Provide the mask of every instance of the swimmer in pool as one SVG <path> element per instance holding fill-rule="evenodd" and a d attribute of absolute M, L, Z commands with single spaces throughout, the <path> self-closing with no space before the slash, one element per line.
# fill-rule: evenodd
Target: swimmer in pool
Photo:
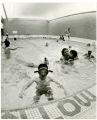
<path fill-rule="evenodd" d="M 62 36 L 61 34 L 59 39 L 65 41 L 63 34 Z"/>
<path fill-rule="evenodd" d="M 78 55 L 77 51 L 73 50 L 70 50 L 70 52 L 67 48 L 63 48 L 61 52 L 62 56 L 60 59 L 60 61 L 56 61 L 57 63 L 61 62 L 63 64 L 69 64 L 73 65 L 74 64 L 74 60 L 77 60 L 78 59 Z"/>
<path fill-rule="evenodd" d="M 49 65 L 49 62 L 47 58 L 45 56 L 44 60 L 44 64 Z"/>
<path fill-rule="evenodd" d="M 71 31 L 69 27 L 67 33 L 68 33 L 67 36 L 68 36 L 68 40 L 70 40 L 70 33 Z"/>
<path fill-rule="evenodd" d="M 19 95 L 20 98 L 23 98 L 24 93 L 26 89 L 30 87 L 35 81 L 36 85 L 36 96 L 34 98 L 34 103 L 40 102 L 39 101 L 40 98 L 44 93 L 45 95 L 48 99 L 48 101 L 55 99 L 53 98 L 53 94 L 52 90 L 50 86 L 50 83 L 53 82 L 59 86 L 57 87 L 63 88 L 66 96 L 67 94 L 67 93 L 63 86 L 59 83 L 56 81 L 55 81 L 51 78 L 47 76 L 49 71 L 50 72 L 52 71 L 48 70 L 48 66 L 45 64 L 40 64 L 38 67 L 38 71 L 34 71 L 37 72 L 38 72 L 39 76 L 40 77 L 33 79 L 35 80 L 32 80 L 25 85 Z"/>
<path fill-rule="evenodd" d="M 91 63 L 93 59 L 94 61 L 95 59 L 96 58 L 92 55 L 92 51 L 90 50 L 88 50 L 88 53 L 84 54 L 85 58 L 89 60 Z"/>
<path fill-rule="evenodd" d="M 72 54 L 70 54 L 69 50 L 67 48 L 63 48 L 61 52 L 62 53 L 62 57 L 60 59 L 61 62 L 65 64 L 73 64 L 74 62 L 74 60 Z"/>
<path fill-rule="evenodd" d="M 7 59 L 9 59 L 11 55 L 10 50 L 16 50 L 16 49 L 21 47 L 11 48 L 10 47 L 10 43 L 7 37 L 4 42 L 5 46 L 6 47 L 2 47 L 4 48 L 4 52 Z"/>
<path fill-rule="evenodd" d="M 78 54 L 76 50 L 71 50 L 70 49 L 71 59 L 76 60 L 78 59 Z"/>

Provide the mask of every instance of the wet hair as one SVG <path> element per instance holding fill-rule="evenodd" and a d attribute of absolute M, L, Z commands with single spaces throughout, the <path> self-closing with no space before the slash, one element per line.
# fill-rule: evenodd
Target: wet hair
<path fill-rule="evenodd" d="M 88 53 L 88 55 L 91 55 L 92 51 L 89 50 Z"/>
<path fill-rule="evenodd" d="M 5 43 L 5 47 L 9 47 L 10 45 L 10 43 L 6 38 Z"/>
<path fill-rule="evenodd" d="M 73 57 L 74 58 L 78 56 L 78 54 L 76 50 L 71 50 L 70 53 Z"/>
<path fill-rule="evenodd" d="M 64 57 L 64 51 L 69 50 L 67 48 L 63 48 L 61 52 Z"/>
<path fill-rule="evenodd" d="M 15 36 L 14 39 L 15 40 L 17 40 Z"/>

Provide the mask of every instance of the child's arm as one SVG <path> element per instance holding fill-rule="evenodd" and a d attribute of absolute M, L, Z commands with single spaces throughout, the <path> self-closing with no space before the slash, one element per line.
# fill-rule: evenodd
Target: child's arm
<path fill-rule="evenodd" d="M 63 85 L 62 85 L 56 81 L 52 80 L 50 81 L 53 82 L 58 85 L 58 87 L 62 88 L 63 89 L 64 89 L 65 96 L 67 96 L 67 93 Z"/>
<path fill-rule="evenodd" d="M 24 98 L 23 97 L 25 90 L 29 88 L 35 81 L 30 81 L 32 82 L 28 82 L 22 89 L 19 95 L 20 98 Z"/>

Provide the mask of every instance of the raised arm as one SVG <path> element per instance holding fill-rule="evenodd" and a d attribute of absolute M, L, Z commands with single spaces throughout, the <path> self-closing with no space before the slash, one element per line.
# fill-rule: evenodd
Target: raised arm
<path fill-rule="evenodd" d="M 23 97 L 25 90 L 29 88 L 35 81 L 34 80 L 29 82 L 22 88 L 22 89 L 19 95 L 20 98 L 24 98 Z"/>
<path fill-rule="evenodd" d="M 67 92 L 64 87 L 64 86 L 57 82 L 58 81 L 51 80 L 51 82 L 53 82 L 58 85 L 58 87 L 62 88 L 64 91 L 65 96 L 67 96 Z"/>

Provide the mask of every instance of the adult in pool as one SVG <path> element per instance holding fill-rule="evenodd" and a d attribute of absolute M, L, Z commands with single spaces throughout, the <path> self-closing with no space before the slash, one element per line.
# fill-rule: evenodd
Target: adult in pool
<path fill-rule="evenodd" d="M 56 81 L 55 81 L 51 78 L 47 76 L 49 72 L 53 72 L 50 70 L 48 70 L 48 66 L 45 64 L 41 64 L 38 66 L 38 70 L 39 71 L 35 71 L 36 74 L 38 72 L 39 75 L 40 76 L 28 82 L 22 89 L 22 90 L 19 95 L 20 98 L 23 98 L 24 93 L 26 89 L 30 87 L 35 81 L 36 85 L 36 96 L 34 98 L 34 103 L 40 102 L 39 101 L 40 98 L 44 93 L 45 95 L 48 99 L 48 101 L 55 99 L 53 98 L 53 94 L 52 90 L 50 86 L 50 83 L 53 82 L 59 86 L 60 87 L 64 89 L 65 95 L 67 95 L 67 93 L 63 86 L 59 83 Z"/>
<path fill-rule="evenodd" d="M 67 64 L 73 64 L 74 62 L 73 56 L 69 51 L 67 48 L 63 48 L 61 52 L 62 56 L 60 59 L 61 62 Z"/>
<path fill-rule="evenodd" d="M 67 48 L 63 48 L 61 52 L 62 56 L 60 59 L 60 61 L 56 61 L 57 63 L 60 62 L 64 64 L 72 64 L 70 65 L 74 64 L 74 60 L 77 60 L 78 58 L 78 54 L 76 50 L 71 50 Z M 71 48 L 71 47 L 70 46 L 70 48 Z"/>
<path fill-rule="evenodd" d="M 4 52 L 7 59 L 9 59 L 11 57 L 11 53 L 10 50 L 17 50 L 15 49 L 20 48 L 22 47 L 10 48 L 10 43 L 8 39 L 8 36 L 7 36 L 4 42 L 5 46 L 2 48 L 4 48 Z"/>

